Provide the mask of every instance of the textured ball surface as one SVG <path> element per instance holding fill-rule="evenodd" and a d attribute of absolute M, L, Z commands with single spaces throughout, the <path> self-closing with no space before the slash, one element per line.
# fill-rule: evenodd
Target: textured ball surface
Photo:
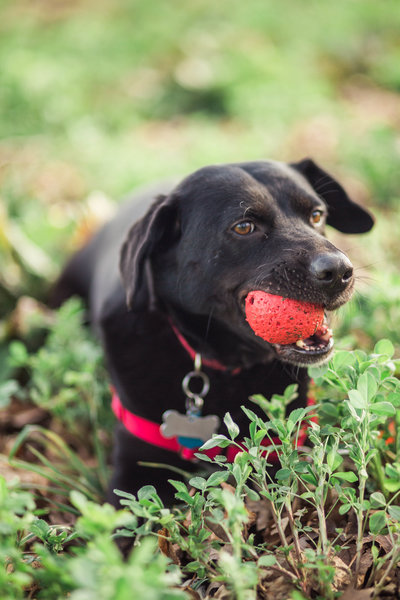
<path fill-rule="evenodd" d="M 247 294 L 245 305 L 246 319 L 256 335 L 271 343 L 276 343 L 284 345 L 294 343 L 298 340 L 310 337 L 322 326 L 324 319 L 324 311 L 321 306 L 266 293 L 258 289 Z"/>

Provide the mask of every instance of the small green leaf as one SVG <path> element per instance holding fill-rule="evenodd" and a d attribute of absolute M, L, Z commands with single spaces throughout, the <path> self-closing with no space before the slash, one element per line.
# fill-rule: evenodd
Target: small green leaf
<path fill-rule="evenodd" d="M 267 430 L 263 429 L 262 429 L 258 431 L 254 437 L 254 442 L 258 447 L 262 441 L 266 438 Z"/>
<path fill-rule="evenodd" d="M 376 535 L 380 533 L 386 526 L 386 516 L 385 511 L 377 511 L 370 516 L 369 523 L 370 532 L 374 535 Z"/>
<path fill-rule="evenodd" d="M 157 492 L 154 486 L 150 485 L 145 485 L 147 486 L 144 486 L 138 490 L 138 501 L 151 499 L 153 496 L 157 495 Z"/>
<path fill-rule="evenodd" d="M 355 421 L 359 422 L 361 421 L 361 417 L 357 414 L 356 410 L 352 404 L 351 404 L 350 400 L 346 400 L 345 402 L 345 406 L 346 406 L 351 416 Z"/>
<path fill-rule="evenodd" d="M 228 430 L 230 436 L 233 441 L 239 434 L 240 430 L 237 424 L 233 421 L 231 416 L 229 412 L 227 412 L 224 418 L 224 422 Z"/>
<path fill-rule="evenodd" d="M 385 466 L 385 472 L 388 477 L 396 479 L 400 481 L 400 464 L 395 463 L 393 464 L 387 463 Z"/>
<path fill-rule="evenodd" d="M 336 451 L 332 449 L 328 452 L 327 457 L 327 463 L 331 471 L 335 471 L 340 465 L 343 461 L 343 457 Z"/>
<path fill-rule="evenodd" d="M 400 506 L 390 505 L 389 504 L 388 511 L 389 513 L 392 518 L 397 521 L 400 522 Z"/>
<path fill-rule="evenodd" d="M 186 503 L 190 506 L 193 500 L 192 496 L 187 492 L 176 492 L 175 494 L 175 498 L 178 500 L 180 500 Z"/>
<path fill-rule="evenodd" d="M 339 514 L 342 515 L 346 514 L 352 507 L 352 505 L 348 503 L 344 504 L 342 504 L 339 508 Z"/>
<path fill-rule="evenodd" d="M 227 480 L 229 476 L 229 472 L 227 471 L 217 471 L 213 473 L 212 473 L 208 479 L 207 480 L 207 487 L 214 487 L 218 486 L 223 482 Z"/>
<path fill-rule="evenodd" d="M 256 434 L 257 429 L 257 425 L 256 423 L 257 422 L 251 421 L 249 425 L 249 434 L 251 439 L 253 440 Z"/>
<path fill-rule="evenodd" d="M 311 473 L 305 473 L 300 475 L 302 480 L 312 485 L 317 486 L 318 484 L 318 482 L 315 476 Z"/>
<path fill-rule="evenodd" d="M 385 355 L 389 358 L 393 357 L 394 351 L 394 347 L 391 341 L 387 339 L 383 339 L 379 341 L 375 345 L 374 349 L 374 353 L 376 354 Z"/>
<path fill-rule="evenodd" d="M 345 351 L 339 351 L 335 353 L 335 354 L 332 360 L 333 367 L 336 372 L 341 372 L 344 367 L 353 366 L 355 362 L 355 358 L 353 354 L 349 352 Z"/>
<path fill-rule="evenodd" d="M 205 454 L 198 452 L 194 454 L 195 457 L 200 460 L 205 462 L 214 463 L 214 460 L 206 454 Z"/>
<path fill-rule="evenodd" d="M 245 492 L 246 491 L 247 496 L 250 500 L 259 501 L 260 499 L 260 495 L 253 489 L 247 485 L 245 483 L 244 488 Z"/>
<path fill-rule="evenodd" d="M 337 419 L 339 415 L 338 407 L 334 404 L 331 402 L 324 402 L 321 406 L 320 410 L 325 414 L 334 418 Z"/>
<path fill-rule="evenodd" d="M 400 392 L 392 392 L 388 394 L 387 399 L 391 404 L 397 408 L 400 408 Z"/>
<path fill-rule="evenodd" d="M 264 554 L 258 559 L 257 564 L 260 567 L 269 567 L 275 565 L 277 561 L 275 556 L 272 554 Z"/>
<path fill-rule="evenodd" d="M 298 397 L 298 384 L 291 384 L 289 385 L 288 385 L 284 392 L 283 397 L 286 405 Z"/>
<path fill-rule="evenodd" d="M 371 494 L 370 499 L 371 504 L 372 508 L 376 508 L 384 506 L 386 506 L 386 500 L 384 495 L 380 492 L 375 492 Z"/>
<path fill-rule="evenodd" d="M 304 408 L 297 408 L 299 409 L 295 409 L 289 414 L 288 418 L 288 422 L 296 423 L 304 418 L 306 412 Z"/>
<path fill-rule="evenodd" d="M 18 392 L 20 386 L 16 380 L 9 380 L 0 385 L 0 409 L 6 408 L 10 401 L 12 396 Z"/>
<path fill-rule="evenodd" d="M 372 399 L 376 396 L 378 389 L 378 382 L 377 378 L 373 375 L 373 373 L 368 370 L 366 373 L 367 377 L 368 389 L 368 394 L 369 400 L 374 400 Z"/>
<path fill-rule="evenodd" d="M 290 600 L 306 600 L 305 596 L 299 591 L 297 590 L 293 590 L 291 594 Z"/>
<path fill-rule="evenodd" d="M 187 485 L 182 481 L 175 480 L 169 479 L 168 482 L 169 483 L 179 492 L 187 492 Z"/>
<path fill-rule="evenodd" d="M 278 470 L 276 474 L 276 479 L 279 480 L 285 480 L 289 478 L 291 474 L 291 472 L 290 470 L 286 468 L 281 468 L 283 469 Z"/>
<path fill-rule="evenodd" d="M 328 370 L 328 365 L 325 364 L 318 367 L 309 367 L 308 369 L 308 373 L 311 379 L 315 380 L 313 381 L 318 381 L 322 379 L 327 372 Z"/>
<path fill-rule="evenodd" d="M 350 403 L 354 408 L 359 409 L 365 409 L 367 408 L 367 404 L 366 397 L 361 394 L 359 390 L 356 390 L 352 389 L 354 390 L 349 390 L 348 394 Z"/>
<path fill-rule="evenodd" d="M 298 461 L 298 462 L 294 464 L 294 471 L 297 473 L 308 473 L 309 471 L 309 463 L 305 461 Z"/>
<path fill-rule="evenodd" d="M 377 383 L 372 374 L 367 371 L 358 377 L 357 388 L 361 396 L 366 404 L 373 399 L 376 393 L 377 389 Z"/>
<path fill-rule="evenodd" d="M 400 490 L 400 483 L 399 479 L 389 478 L 385 478 L 384 481 L 384 488 L 390 492 L 394 493 Z"/>
<path fill-rule="evenodd" d="M 243 406 L 241 407 L 243 411 L 249 419 L 250 421 L 254 422 L 260 419 L 259 418 L 253 411 L 252 411 L 246 407 Z M 252 399 L 256 397 L 254 396 L 249 399 L 254 400 Z"/>
<path fill-rule="evenodd" d="M 375 414 L 382 416 L 394 416 L 396 412 L 396 411 L 392 404 L 384 401 L 385 402 L 378 402 L 370 406 L 370 411 Z"/>
<path fill-rule="evenodd" d="M 336 472 L 332 475 L 335 477 L 350 482 L 356 482 L 358 479 L 357 475 L 353 472 L 349 471 L 350 472 Z"/>
<path fill-rule="evenodd" d="M 45 541 L 48 537 L 51 532 L 51 529 L 49 525 L 44 520 L 40 519 L 36 519 L 31 523 L 30 528 L 31 532 L 33 533 L 43 541 Z"/>
<path fill-rule="evenodd" d="M 191 561 L 193 562 L 189 562 L 185 567 L 185 569 L 191 572 L 195 572 L 203 567 L 199 561 Z"/>
<path fill-rule="evenodd" d="M 202 477 L 194 477 L 189 480 L 189 485 L 202 491 L 206 488 L 206 480 Z"/>
<path fill-rule="evenodd" d="M 17 367 L 24 367 L 29 360 L 29 355 L 25 345 L 20 341 L 16 340 L 11 343 L 9 347 L 9 359 L 12 366 Z"/>
<path fill-rule="evenodd" d="M 214 436 L 209 440 L 204 443 L 199 449 L 201 451 L 207 450 L 216 447 L 220 447 L 222 448 L 227 446 L 230 444 L 230 440 L 224 435 L 220 434 L 216 435 L 212 435 Z"/>

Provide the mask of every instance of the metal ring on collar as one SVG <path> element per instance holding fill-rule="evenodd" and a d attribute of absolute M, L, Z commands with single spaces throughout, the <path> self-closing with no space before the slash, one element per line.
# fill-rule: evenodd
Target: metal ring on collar
<path fill-rule="evenodd" d="M 187 397 L 193 399 L 197 397 L 204 398 L 207 394 L 210 387 L 210 383 L 209 378 L 204 372 L 200 371 L 190 371 L 184 378 L 182 382 L 182 387 L 184 392 Z M 191 391 L 190 386 L 191 381 L 196 378 L 201 378 L 203 385 L 201 391 L 196 393 Z"/>

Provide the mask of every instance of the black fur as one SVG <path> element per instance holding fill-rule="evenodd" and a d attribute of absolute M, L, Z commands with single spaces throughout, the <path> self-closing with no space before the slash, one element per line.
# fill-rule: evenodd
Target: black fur
<path fill-rule="evenodd" d="M 275 347 L 254 335 L 244 317 L 244 298 L 250 290 L 258 289 L 322 305 L 329 311 L 349 300 L 354 282 L 350 260 L 324 238 L 324 221 L 345 233 L 363 233 L 374 225 L 369 213 L 351 201 L 341 186 L 309 159 L 289 165 L 264 161 L 206 167 L 195 172 L 176 186 L 164 185 L 133 197 L 120 211 L 68 264 L 55 289 L 56 303 L 77 292 L 87 300 L 91 322 L 103 342 L 112 381 L 124 406 L 135 414 L 159 423 L 163 412 L 172 408 L 185 413 L 185 399 L 181 387 L 182 378 L 193 368 L 191 359 L 170 327 L 171 319 L 195 350 L 208 359 L 216 359 L 228 367 L 226 372 L 205 368 L 212 385 L 205 401 L 203 414 L 218 414 L 222 418 L 228 410 L 245 435 L 246 420 L 240 408 L 251 394 L 259 393 L 269 397 L 274 393 L 282 393 L 289 383 L 299 383 L 299 395 L 291 407 L 305 405 L 307 394 L 306 364 L 318 358 L 299 358 L 295 349 Z M 135 438 L 118 423 L 116 431 L 113 478 L 110 487 L 133 492 L 146 483 L 153 483 L 168 501 L 171 492 L 166 481 L 171 472 L 136 465 L 138 460 L 172 464 L 190 470 L 194 466 L 174 453 L 154 447 Z M 239 221 L 251 221 L 256 229 L 247 235 L 240 235 L 232 229 Z M 314 225 L 310 219 L 314 209 L 323 211 L 321 224 Z M 109 501 L 118 502 L 110 490 Z M 239 366 L 240 374 L 231 374 Z"/>

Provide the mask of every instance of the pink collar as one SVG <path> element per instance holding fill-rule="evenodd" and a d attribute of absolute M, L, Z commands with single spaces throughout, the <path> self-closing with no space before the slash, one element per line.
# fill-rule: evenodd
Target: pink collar
<path fill-rule="evenodd" d="M 179 453 L 183 459 L 195 462 L 198 460 L 195 456 L 199 449 L 195 448 L 186 448 L 181 445 L 176 437 L 170 438 L 165 438 L 160 431 L 160 424 L 150 421 L 132 413 L 123 406 L 115 390 L 111 387 L 112 395 L 112 409 L 116 417 L 126 428 L 133 435 L 143 441 L 148 443 L 170 451 Z M 235 457 L 242 450 L 233 446 L 229 446 L 225 449 L 228 462 L 233 462 Z M 307 437 L 308 424 L 305 424 L 300 430 L 296 446 L 303 446 Z M 224 454 L 224 448 L 216 447 L 203 452 L 209 457 L 213 458 L 218 455 Z M 279 463 L 279 458 L 276 452 L 270 452 L 268 459 L 273 463 Z M 315 399 L 311 397 L 307 401 L 307 406 L 315 405 Z M 261 444 L 267 446 L 271 445 L 271 441 L 266 437 Z M 280 446 L 280 438 L 273 438 L 273 443 Z M 312 417 L 313 421 L 317 417 Z"/>
<path fill-rule="evenodd" d="M 177 338 L 183 347 L 187 352 L 192 360 L 193 362 L 197 353 L 191 346 L 175 325 L 169 317 L 169 323 Z M 227 367 L 218 361 L 213 359 L 207 359 L 202 356 L 202 365 L 211 368 L 215 370 L 225 371 L 229 371 L 233 375 L 240 373 L 241 369 L 240 367 L 231 370 Z"/>

